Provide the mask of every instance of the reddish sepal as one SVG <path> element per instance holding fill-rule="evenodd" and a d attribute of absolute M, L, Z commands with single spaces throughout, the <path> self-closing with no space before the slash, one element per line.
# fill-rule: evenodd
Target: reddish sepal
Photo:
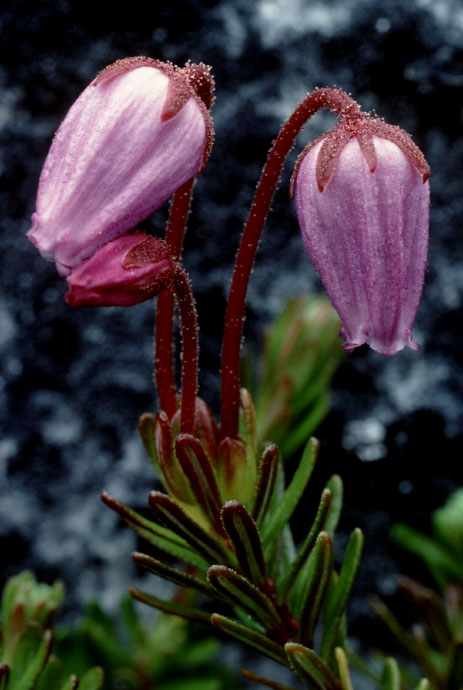
<path fill-rule="evenodd" d="M 215 83 L 211 73 L 211 67 L 203 63 L 192 63 L 188 61 L 185 66 L 178 71 L 182 72 L 185 75 L 189 83 L 199 97 L 203 102 L 208 110 L 212 107 L 214 100 L 214 89 Z"/>
<path fill-rule="evenodd" d="M 322 146 L 319 152 L 316 167 L 316 178 L 319 191 L 322 192 L 330 180 L 333 174 L 338 157 L 346 143 L 352 138 L 353 133 L 341 127 L 335 127 L 323 140 Z"/>
<path fill-rule="evenodd" d="M 170 78 L 166 97 L 161 115 L 161 121 L 165 122 L 171 119 L 177 115 L 191 96 L 192 94 L 190 85 L 183 74 L 178 72 L 173 74 Z"/>
<path fill-rule="evenodd" d="M 390 140 L 398 146 L 408 158 L 417 171 L 422 175 L 423 183 L 429 179 L 430 175 L 430 168 L 422 152 L 419 148 L 413 141 L 410 135 L 399 127 L 394 125 L 390 125 L 379 119 L 370 119 L 369 130 L 370 133 L 382 138 Z"/>
<path fill-rule="evenodd" d="M 360 146 L 360 148 L 369 168 L 372 173 L 376 170 L 377 162 L 377 158 L 371 133 L 367 131 L 359 130 L 356 134 L 356 136 Z"/>
<path fill-rule="evenodd" d="M 161 239 L 149 236 L 145 236 L 147 237 L 126 252 L 121 261 L 121 265 L 126 269 L 137 268 L 152 263 L 158 262 L 164 260 L 170 260 L 172 259 L 168 245 Z M 173 278 L 174 267 L 172 265 L 172 280 Z"/>

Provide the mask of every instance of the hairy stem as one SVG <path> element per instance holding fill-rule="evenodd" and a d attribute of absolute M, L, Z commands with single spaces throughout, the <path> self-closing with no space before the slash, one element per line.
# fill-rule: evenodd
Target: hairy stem
<path fill-rule="evenodd" d="M 184 270 L 177 263 L 174 288 L 180 312 L 182 341 L 182 382 L 181 405 L 180 432 L 194 434 L 195 422 L 195 405 L 198 381 L 198 357 L 199 353 L 198 340 L 198 324 L 195 304 L 188 277 Z"/>
<path fill-rule="evenodd" d="M 313 91 L 300 104 L 282 127 L 270 151 L 259 182 L 241 240 L 235 264 L 226 312 L 222 354 L 221 407 L 222 438 L 228 437 L 235 438 L 238 433 L 239 409 L 239 377 L 240 355 L 244 311 L 247 289 L 259 240 L 285 159 L 294 144 L 295 138 L 309 118 L 322 108 L 326 108 L 345 117 L 355 117 L 361 108 L 351 97 L 339 90 L 332 88 L 324 88 Z"/>
<path fill-rule="evenodd" d="M 173 322 L 174 308 L 174 292 L 170 288 L 161 292 L 157 299 L 156 312 L 155 353 L 155 377 L 160 407 L 171 418 L 176 413 L 177 405 L 174 360 L 174 326 Z M 180 257 L 191 200 L 194 178 L 191 178 L 176 191 L 172 201 L 166 235 L 166 241 L 172 251 L 172 255 L 177 261 Z"/>

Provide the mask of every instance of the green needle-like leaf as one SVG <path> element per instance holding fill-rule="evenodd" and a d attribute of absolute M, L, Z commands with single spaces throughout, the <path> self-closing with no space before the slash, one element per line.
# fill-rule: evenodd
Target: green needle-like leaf
<path fill-rule="evenodd" d="M 7 685 L 9 677 L 9 667 L 5 664 L 0 664 L 0 690 L 6 690 Z"/>
<path fill-rule="evenodd" d="M 333 568 L 333 546 L 331 538 L 326 532 L 321 532 L 318 537 L 316 544 L 309 558 L 310 568 L 304 593 L 300 605 L 299 621 L 300 629 L 300 640 L 305 646 L 313 647 L 315 631 L 316 626 L 331 577 Z"/>
<path fill-rule="evenodd" d="M 386 659 L 383 671 L 382 680 L 382 690 L 400 690 L 401 686 L 400 677 L 400 673 L 398 665 L 396 661 L 391 657 Z"/>
<path fill-rule="evenodd" d="M 104 675 L 102 669 L 96 667 L 86 672 L 80 681 L 78 686 L 78 690 L 99 690 L 103 687 Z"/>
<path fill-rule="evenodd" d="M 355 667 L 361 674 L 378 686 L 381 682 L 381 674 L 375 669 L 371 668 L 369 664 L 365 662 L 351 646 L 348 643 L 343 646 L 348 656 L 349 661 L 351 665 Z"/>
<path fill-rule="evenodd" d="M 294 643 L 286 643 L 285 648 L 291 667 L 305 685 L 313 690 L 339 690 L 338 682 L 328 666 L 314 651 L 300 644 Z"/>
<path fill-rule="evenodd" d="M 418 625 L 413 627 L 411 631 L 412 649 L 414 656 L 419 665 L 423 669 L 433 686 L 437 687 L 441 686 L 442 670 L 445 674 L 445 660 L 443 668 L 441 661 L 442 657 L 434 652 L 430 645 L 423 628 Z M 451 683 L 447 683 L 447 687 L 457 690 L 462 690 L 460 685 L 453 687 Z"/>
<path fill-rule="evenodd" d="M 79 686 L 79 682 L 78 678 L 74 675 L 73 675 L 69 677 L 69 678 L 63 685 L 60 690 L 76 690 Z"/>
<path fill-rule="evenodd" d="M 137 647 L 143 643 L 143 628 L 138 617 L 132 597 L 127 594 L 122 598 L 120 606 L 120 618 L 128 635 L 131 645 Z"/>
<path fill-rule="evenodd" d="M 256 493 L 254 497 L 251 513 L 257 524 L 261 526 L 267 512 L 274 490 L 278 472 L 278 466 L 280 461 L 278 447 L 273 444 L 269 444 L 265 449 L 258 469 Z"/>
<path fill-rule="evenodd" d="M 181 546 L 161 537 L 154 537 L 151 531 L 149 532 L 141 528 L 130 525 L 133 530 L 143 539 L 164 553 L 172 557 L 193 567 L 201 569 L 207 569 L 209 562 L 194 550 L 185 542 L 185 546 Z M 159 529 L 165 529 L 166 533 L 171 531 L 160 526 Z"/>
<path fill-rule="evenodd" d="M 330 404 L 330 397 L 326 392 L 319 395 L 314 405 L 309 412 L 305 414 L 299 422 L 293 422 L 291 429 L 281 443 L 281 451 L 284 459 L 291 457 L 298 449 L 302 447 L 305 441 L 317 428 L 328 412 Z"/>
<path fill-rule="evenodd" d="M 13 610 L 17 604 L 17 596 L 20 591 L 22 586 L 30 582 L 33 583 L 34 579 L 32 573 L 26 571 L 15 577 L 10 578 L 6 583 L 3 589 L 1 604 L 1 621 L 0 621 L 4 636 L 10 636 L 10 623 L 13 611 Z"/>
<path fill-rule="evenodd" d="M 271 572 L 271 578 L 276 582 L 280 583 L 284 576 L 288 571 L 296 556 L 296 549 L 291 529 L 288 523 L 283 530 L 278 541 L 278 554 Z"/>
<path fill-rule="evenodd" d="M 284 653 L 282 647 L 265 635 L 237 622 L 218 614 L 211 615 L 211 621 L 214 625 L 225 633 L 245 644 L 252 647 L 262 654 L 287 667 L 288 663 Z"/>
<path fill-rule="evenodd" d="M 62 678 L 62 670 L 61 665 L 56 658 L 52 654 L 49 658 L 43 671 L 40 675 L 40 678 L 36 687 L 36 690 L 57 690 L 60 686 Z"/>
<path fill-rule="evenodd" d="M 339 671 L 339 673 L 342 690 L 353 690 L 349 670 L 348 661 L 345 651 L 340 647 L 336 647 L 335 651 L 335 655 Z"/>
<path fill-rule="evenodd" d="M 316 439 L 312 438 L 309 441 L 303 453 L 301 461 L 291 483 L 284 493 L 282 498 L 268 523 L 264 524 L 262 532 L 262 538 L 264 545 L 264 549 L 268 547 L 269 551 L 273 550 L 277 540 L 283 529 L 288 522 L 302 495 L 306 487 L 312 473 L 318 453 L 319 443 Z"/>
<path fill-rule="evenodd" d="M 124 644 L 122 644 L 115 634 L 114 623 L 112 619 L 104 612 L 96 602 L 91 602 L 87 607 L 87 616 L 80 629 L 80 637 L 84 639 L 91 649 L 94 649 L 100 662 L 107 666 L 111 666 L 116 659 L 117 664 L 123 666 L 125 665 L 130 666 L 131 653 Z"/>
<path fill-rule="evenodd" d="M 301 579 L 305 582 L 306 578 L 305 568 L 309 555 L 315 544 L 318 534 L 324 529 L 328 514 L 329 514 L 332 500 L 332 494 L 330 490 L 326 488 L 323 492 L 314 522 L 304 542 L 297 555 L 286 574 L 279 591 L 279 601 L 285 601 L 294 584 L 300 575 Z"/>
<path fill-rule="evenodd" d="M 257 461 L 258 457 L 257 452 L 257 427 L 256 414 L 252 398 L 249 392 L 246 388 L 241 388 L 240 393 L 241 410 L 245 431 L 244 435 L 246 447 L 247 468 L 246 479 L 246 486 L 250 487 L 254 487 L 256 481 L 257 471 Z"/>
<path fill-rule="evenodd" d="M 461 564 L 453 554 L 434 539 L 404 524 L 399 523 L 393 526 L 391 530 L 391 536 L 393 540 L 401 546 L 424 560 L 428 568 L 439 586 L 443 589 L 449 581 L 455 581 L 460 582 L 462 579 L 462 569 Z"/>
<path fill-rule="evenodd" d="M 202 580 L 198 577 L 172 567 L 160 561 L 142 553 L 134 552 L 132 556 L 133 561 L 138 565 L 148 570 L 154 574 L 179 586 L 191 587 L 210 596 L 215 594 L 215 591 L 206 580 Z"/>
<path fill-rule="evenodd" d="M 103 491 L 101 495 L 101 499 L 106 505 L 119 514 L 119 516 L 131 526 L 135 526 L 140 527 L 156 536 L 160 536 L 171 540 L 175 543 L 182 545 L 185 543 L 183 539 L 179 539 L 175 533 L 168 531 L 149 520 L 119 501 L 115 499 L 107 492 Z"/>
<path fill-rule="evenodd" d="M 443 650 L 451 649 L 452 643 L 452 631 L 446 613 L 443 602 L 434 591 L 407 577 L 402 577 L 399 582 L 399 590 L 402 595 L 406 596 L 415 618 L 425 624 L 428 628 L 432 638 L 439 648 Z"/>
<path fill-rule="evenodd" d="M 243 505 L 237 501 L 228 501 L 224 506 L 222 510 L 222 519 L 224 527 L 233 545 L 241 571 L 252 582 L 259 587 L 263 587 L 267 578 L 266 567 L 261 540 L 256 524 Z"/>
<path fill-rule="evenodd" d="M 181 507 L 175 501 L 165 494 L 156 491 L 152 491 L 149 496 L 149 505 L 154 515 L 165 524 L 167 528 L 171 530 L 191 545 L 206 559 L 211 563 L 223 562 L 234 564 L 234 559 L 232 553 L 217 539 L 205 531 L 200 525 L 187 515 Z"/>
<path fill-rule="evenodd" d="M 143 413 L 139 419 L 139 432 L 144 446 L 148 456 L 153 464 L 158 478 L 165 484 L 164 478 L 156 451 L 154 441 L 154 433 L 155 415 L 148 413 Z"/>
<path fill-rule="evenodd" d="M 333 653 L 338 633 L 358 566 L 360 561 L 363 543 L 363 536 L 361 530 L 357 528 L 351 534 L 342 566 L 338 579 L 334 586 L 332 595 L 327 603 L 324 619 L 324 629 L 321 646 L 321 656 L 323 660 L 329 663 Z"/>
<path fill-rule="evenodd" d="M 201 507 L 211 523 L 219 533 L 221 532 L 220 511 L 222 502 L 214 468 L 199 439 L 190 434 L 180 434 L 177 438 L 175 446 L 177 458 L 190 486 L 192 492 L 196 500 L 197 505 Z"/>
<path fill-rule="evenodd" d="M 326 488 L 330 490 L 332 495 L 332 499 L 331 508 L 324 529 L 333 536 L 336 530 L 342 510 L 343 498 L 343 485 L 341 477 L 338 475 L 333 475 L 327 482 Z"/>
<path fill-rule="evenodd" d="M 210 584 L 228 599 L 233 606 L 241 607 L 255 619 L 261 623 L 269 633 L 276 635 L 281 635 L 282 620 L 271 600 L 248 580 L 233 570 L 225 566 L 215 565 L 210 568 L 208 572 Z"/>
<path fill-rule="evenodd" d="M 428 679 L 424 678 L 422 679 L 421 679 L 417 685 L 416 684 L 415 690 L 431 690 L 430 685 Z"/>
<path fill-rule="evenodd" d="M 174 440 L 177 434 L 178 430 L 174 431 L 167 415 L 165 411 L 161 411 L 154 419 L 153 438 L 154 447 L 157 457 L 160 469 L 162 480 L 168 492 L 177 498 L 189 504 L 193 504 L 195 500 L 190 488 L 187 478 L 180 464 L 174 448 Z"/>
<path fill-rule="evenodd" d="M 161 600 L 154 596 L 140 591 L 136 588 L 132 587 L 130 589 L 130 593 L 135 599 L 167 613 L 185 618 L 190 620 L 194 620 L 206 623 L 210 623 L 210 615 L 199 609 L 188 607 L 172 602 L 168 602 Z"/>
<path fill-rule="evenodd" d="M 8 686 L 15 690 L 31 690 L 36 682 L 49 657 L 53 638 L 51 631 L 48 630 L 43 633 L 37 624 L 31 623 L 22 635 L 17 645 L 11 666 L 11 673 Z"/>
<path fill-rule="evenodd" d="M 439 542 L 445 544 L 450 553 L 454 554 L 461 562 L 463 559 L 463 486 L 451 493 L 444 505 L 432 512 L 432 522 L 433 532 Z M 463 581 L 463 571 L 460 581 Z"/>
<path fill-rule="evenodd" d="M 408 654 L 413 658 L 415 658 L 415 650 L 410 636 L 383 601 L 375 595 L 369 597 L 369 604 L 376 614 L 383 622 L 401 645 L 407 654 Z"/>
<path fill-rule="evenodd" d="M 326 398 L 326 403 L 329 403 L 329 396 L 325 395 L 323 390 L 327 385 L 335 370 L 335 366 L 333 365 L 324 369 L 320 369 L 319 375 L 311 378 L 309 385 L 306 384 L 304 388 L 297 391 L 291 406 L 293 414 L 297 416 L 308 412 L 310 405 L 317 401 L 317 397 L 322 397 Z M 297 378 L 297 365 L 295 366 L 293 378 L 296 384 L 298 383 Z M 311 416 L 310 412 L 307 416 Z"/>
<path fill-rule="evenodd" d="M 209 563 L 195 551 L 191 547 L 186 541 L 171 530 L 163 527 L 145 518 L 112 497 L 107 492 L 103 491 L 101 497 L 103 502 L 116 512 L 137 534 L 163 552 L 191 565 L 203 569 L 208 567 Z"/>

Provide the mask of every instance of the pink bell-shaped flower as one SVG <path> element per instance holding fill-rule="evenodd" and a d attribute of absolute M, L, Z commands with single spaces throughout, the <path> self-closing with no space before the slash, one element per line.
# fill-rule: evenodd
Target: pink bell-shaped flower
<path fill-rule="evenodd" d="M 407 346 L 418 350 L 411 333 L 422 291 L 427 258 L 429 212 L 429 169 L 423 155 L 404 131 L 364 115 L 358 115 L 350 122 L 342 123 L 308 147 L 298 162 L 294 177 L 296 207 L 305 248 L 314 265 L 343 324 L 340 334 L 345 340 L 344 348 L 349 352 L 365 343 L 378 352 L 390 356 Z"/>
<path fill-rule="evenodd" d="M 172 284 L 175 273 L 175 266 L 166 243 L 163 240 L 138 232 L 114 239 L 101 248 L 89 259 L 83 262 L 67 276 L 69 289 L 64 298 L 69 306 L 130 306 L 154 297 L 163 289 Z"/>
<path fill-rule="evenodd" d="M 116 237 L 131 230 L 173 194 L 175 190 L 192 177 L 202 168 L 208 155 L 212 138 L 212 124 L 205 101 L 210 99 L 211 89 L 207 95 L 205 85 L 213 83 L 205 65 L 188 65 L 182 69 L 152 59 L 139 57 L 121 60 L 106 68 L 83 92 L 71 108 L 56 134 L 41 174 L 36 206 L 28 236 L 44 257 L 54 260 L 61 275 L 66 275 L 82 261 L 92 255 L 97 249 Z"/>

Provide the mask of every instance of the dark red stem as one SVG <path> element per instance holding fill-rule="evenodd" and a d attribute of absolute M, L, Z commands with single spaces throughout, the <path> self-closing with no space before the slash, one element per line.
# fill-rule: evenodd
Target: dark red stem
<path fill-rule="evenodd" d="M 321 108 L 327 108 L 346 117 L 355 117 L 361 108 L 351 97 L 339 90 L 332 88 L 323 88 L 313 92 L 300 104 L 282 127 L 270 151 L 260 179 L 242 237 L 236 260 L 228 301 L 225 322 L 222 356 L 221 411 L 222 438 L 228 437 L 235 438 L 238 433 L 239 411 L 239 378 L 240 352 L 244 311 L 247 289 L 259 240 L 285 159 L 293 145 L 295 138 L 309 118 Z"/>
<path fill-rule="evenodd" d="M 175 276 L 174 288 L 180 312 L 182 341 L 182 382 L 181 405 L 180 432 L 194 434 L 195 428 L 195 404 L 198 381 L 198 324 L 195 304 L 188 277 L 185 271 L 177 264 Z"/>
<path fill-rule="evenodd" d="M 169 418 L 173 417 L 177 409 L 177 404 L 174 363 L 174 327 L 173 323 L 174 307 L 174 294 L 172 289 L 166 289 L 161 292 L 157 300 L 156 311 L 155 360 L 155 376 L 160 408 L 166 412 Z M 177 261 L 180 257 L 191 200 L 194 178 L 192 178 L 176 190 L 172 201 L 166 235 L 166 242 L 170 246 L 173 256 Z"/>

